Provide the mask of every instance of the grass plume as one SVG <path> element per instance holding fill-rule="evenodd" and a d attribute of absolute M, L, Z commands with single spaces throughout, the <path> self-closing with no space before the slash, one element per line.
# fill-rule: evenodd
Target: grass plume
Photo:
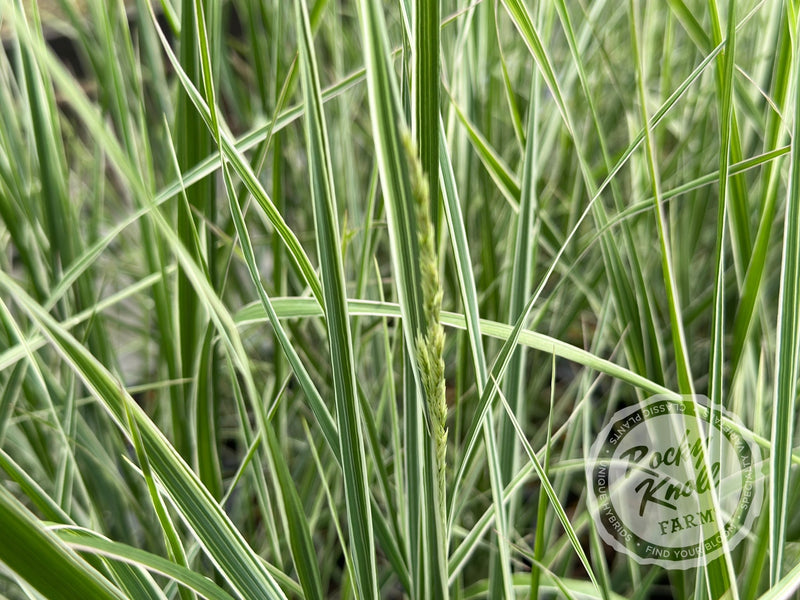
<path fill-rule="evenodd" d="M 438 507 L 442 523 L 446 523 L 446 490 L 447 414 L 444 351 L 444 329 L 440 320 L 443 292 L 439 276 L 439 262 L 435 247 L 435 232 L 431 216 L 432 209 L 427 178 L 424 172 L 411 136 L 404 132 L 403 141 L 411 170 L 412 193 L 414 198 L 420 261 L 421 281 L 425 322 L 425 331 L 418 331 L 416 339 L 417 359 L 427 403 L 427 408 L 436 455 Z"/>

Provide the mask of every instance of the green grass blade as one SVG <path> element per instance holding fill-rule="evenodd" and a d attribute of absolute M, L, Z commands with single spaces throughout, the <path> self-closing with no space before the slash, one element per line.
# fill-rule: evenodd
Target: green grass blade
<path fill-rule="evenodd" d="M 450 240 L 463 303 L 470 347 L 470 355 L 476 375 L 476 382 L 482 388 L 487 378 L 487 368 L 480 327 L 479 304 L 474 272 L 471 261 L 467 233 L 453 169 L 449 155 L 443 124 L 440 120 L 440 158 L 442 195 Z"/>
<path fill-rule="evenodd" d="M 791 144 L 789 181 L 787 189 L 781 269 L 775 365 L 775 379 L 772 412 L 769 519 L 770 523 L 770 582 L 774 585 L 782 578 L 786 536 L 786 521 L 789 509 L 788 504 L 790 466 L 793 444 L 794 425 L 796 421 L 795 404 L 798 391 L 798 360 L 800 356 L 800 315 L 797 308 L 800 303 L 800 94 L 795 93 L 793 136 Z M 794 50 L 792 67 L 795 90 L 800 83 L 800 36 L 795 35 L 793 41 Z"/>
<path fill-rule="evenodd" d="M 535 218 L 538 206 L 538 196 L 536 188 L 539 155 L 537 147 L 540 143 L 536 109 L 540 92 L 540 78 L 534 74 L 531 85 L 522 173 L 519 215 L 515 228 L 515 238 L 509 299 L 508 316 L 510 321 L 516 320 L 521 314 L 530 295 L 536 267 L 536 246 L 538 242 L 538 223 Z M 525 350 L 522 346 L 512 354 L 503 386 L 504 394 L 519 420 L 524 422 L 527 404 L 525 390 L 527 375 L 525 368 Z M 500 460 L 503 486 L 518 468 L 519 459 L 510 422 L 502 418 L 498 435 L 500 442 Z M 517 502 L 512 501 L 509 506 L 509 521 L 513 522 Z"/>
<path fill-rule="evenodd" d="M 358 598 L 375 598 L 378 594 L 372 519 L 364 444 L 353 357 L 352 338 L 345 294 L 345 284 L 336 211 L 336 204 L 328 138 L 310 26 L 305 5 L 299 0 L 295 0 L 296 28 L 300 45 L 301 78 L 306 107 L 305 124 L 306 145 L 309 154 L 310 178 L 319 261 L 323 284 L 324 309 L 333 368 L 334 388 L 351 549 L 351 557 L 357 580 Z"/>
<path fill-rule="evenodd" d="M 440 46 L 440 0 L 414 0 L 414 64 L 413 77 L 414 99 L 414 115 L 413 128 L 422 166 L 429 185 L 428 195 L 431 200 L 433 225 L 435 231 L 439 231 L 439 127 L 440 81 L 439 68 Z"/>
<path fill-rule="evenodd" d="M 709 395 L 712 407 L 720 408 L 724 404 L 723 387 L 725 320 L 724 300 L 725 296 L 725 260 L 724 251 L 726 239 L 725 233 L 729 209 L 731 205 L 732 228 L 741 227 L 743 218 L 734 216 L 738 202 L 736 195 L 737 187 L 731 179 L 730 166 L 733 150 L 732 145 L 738 144 L 738 139 L 734 140 L 735 116 L 733 108 L 733 79 L 736 43 L 735 26 L 735 3 L 731 0 L 728 4 L 728 23 L 725 54 L 718 59 L 718 93 L 721 97 L 720 122 L 721 141 L 720 146 L 719 193 L 717 220 L 717 237 L 715 257 L 714 304 L 712 319 Z M 734 568 L 727 543 L 723 542 L 723 555 L 706 565 L 706 575 L 712 597 L 721 597 L 726 594 L 738 599 L 738 592 Z M 738 235 L 741 243 L 749 244 L 749 231 L 746 227 Z"/>

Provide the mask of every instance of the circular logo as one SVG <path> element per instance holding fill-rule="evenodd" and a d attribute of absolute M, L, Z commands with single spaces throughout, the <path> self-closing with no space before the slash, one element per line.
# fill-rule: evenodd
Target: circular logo
<path fill-rule="evenodd" d="M 760 448 L 741 434 L 746 430 L 735 416 L 723 410 L 709 411 L 707 398 L 698 396 L 685 396 L 680 400 L 657 396 L 617 412 L 602 430 L 592 446 L 586 466 L 589 505 L 602 538 L 611 546 L 644 564 L 656 564 L 669 569 L 691 568 L 718 557 L 724 550 L 724 542 L 731 550 L 745 537 L 760 509 L 763 495 Z"/>

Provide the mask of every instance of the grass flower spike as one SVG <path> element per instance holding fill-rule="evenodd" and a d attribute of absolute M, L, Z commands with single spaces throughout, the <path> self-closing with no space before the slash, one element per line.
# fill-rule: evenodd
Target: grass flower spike
<path fill-rule="evenodd" d="M 447 408 L 445 394 L 445 379 L 443 353 L 444 345 L 444 331 L 440 319 L 443 292 L 439 278 L 439 263 L 435 248 L 435 233 L 431 219 L 431 200 L 429 196 L 429 187 L 415 146 L 410 136 L 406 133 L 403 140 L 411 169 L 412 192 L 415 204 L 420 258 L 421 284 L 425 319 L 425 331 L 416 333 L 417 357 L 424 390 L 426 397 L 432 435 L 435 445 L 438 491 L 438 508 L 444 524 L 446 509 L 446 490 Z"/>

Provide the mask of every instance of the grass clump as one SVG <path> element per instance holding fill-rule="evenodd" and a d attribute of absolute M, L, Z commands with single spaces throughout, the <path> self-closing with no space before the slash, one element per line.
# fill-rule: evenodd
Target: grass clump
<path fill-rule="evenodd" d="M 60 0 L 56 22 L 49 1 L 0 0 L 0 529 L 0 593 L 8 598 L 411 598 L 790 598 L 800 589 L 800 492 L 797 401 L 800 265 L 800 10 L 788 0 L 630 2 L 570 0 L 490 3 L 269 0 Z M 585 469 L 593 439 L 615 412 L 657 393 L 676 403 L 693 390 L 738 419 L 735 431 L 760 449 L 767 492 L 751 532 L 710 566 L 678 571 L 638 562 L 603 542 L 587 496 Z"/>

